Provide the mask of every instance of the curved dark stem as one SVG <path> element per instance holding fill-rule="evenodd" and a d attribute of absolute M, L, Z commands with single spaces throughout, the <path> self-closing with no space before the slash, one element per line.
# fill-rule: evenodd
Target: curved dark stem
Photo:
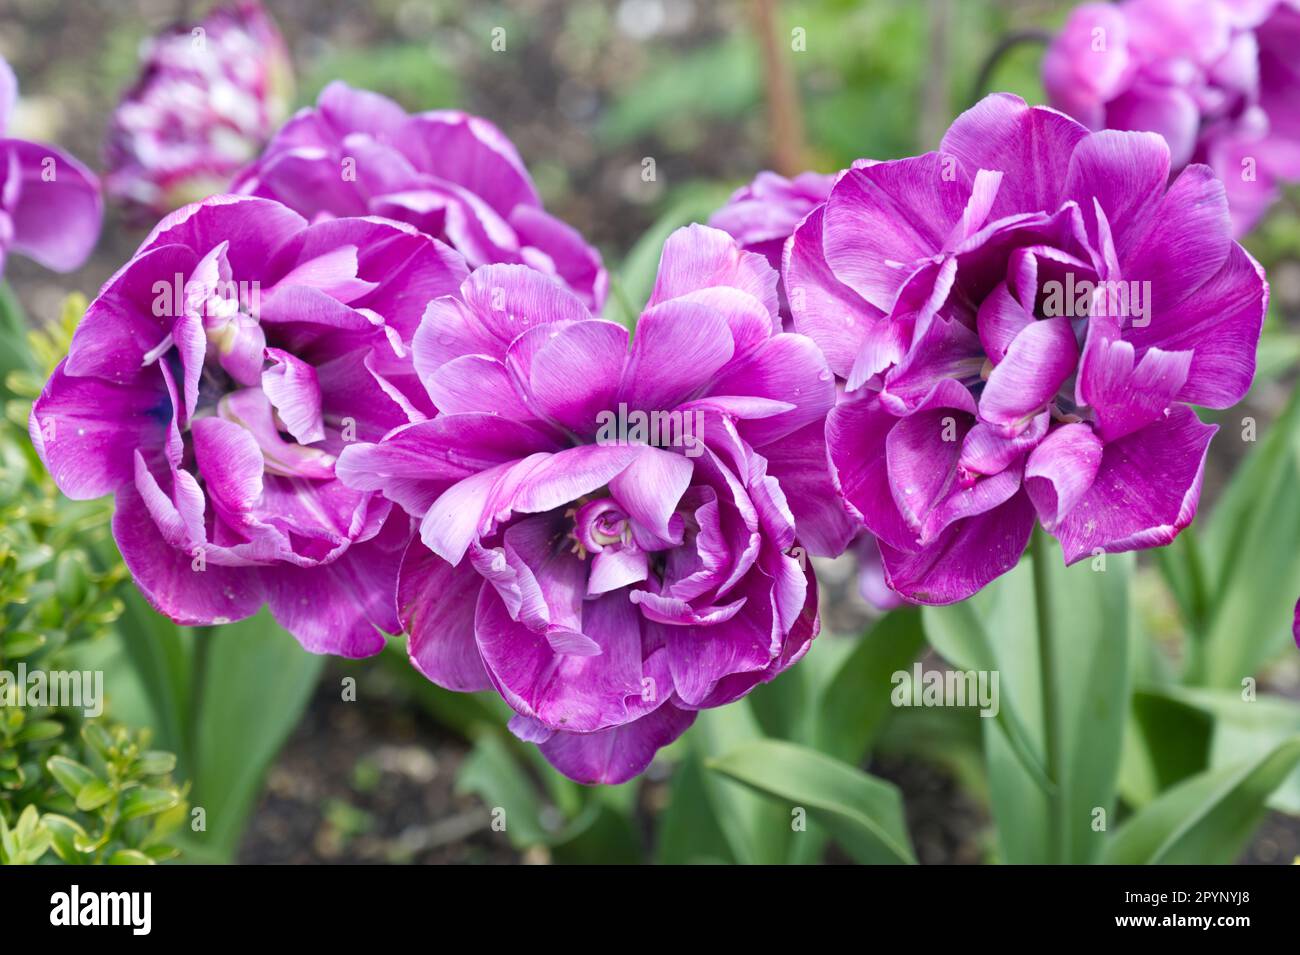
<path fill-rule="evenodd" d="M 991 77 L 1005 55 L 1016 47 L 1026 43 L 1035 43 L 1047 45 L 1054 36 L 1050 31 L 1043 29 L 1024 29 L 1005 34 L 987 57 L 978 74 L 971 99 L 972 106 L 989 92 L 988 88 Z"/>
<path fill-rule="evenodd" d="M 772 166 L 782 175 L 795 176 L 807 169 L 806 149 L 802 108 L 795 73 L 789 59 L 789 35 L 781 33 L 778 8 L 779 0 L 752 0 L 754 28 L 759 40 L 764 64 L 764 77 L 771 135 L 770 145 Z"/>

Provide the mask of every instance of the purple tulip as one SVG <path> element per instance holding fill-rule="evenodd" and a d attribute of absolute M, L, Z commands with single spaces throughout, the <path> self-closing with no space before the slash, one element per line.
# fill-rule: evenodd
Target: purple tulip
<path fill-rule="evenodd" d="M 114 536 L 136 584 L 157 609 L 179 623 L 204 626 L 248 617 L 264 603 L 308 650 L 356 657 L 379 651 L 384 643 L 374 626 L 397 632 L 393 599 L 398 563 L 410 533 L 409 520 L 376 494 L 351 489 L 335 478 L 335 460 L 348 441 L 375 441 L 397 426 L 424 421 L 433 413 L 406 354 L 426 303 L 459 287 L 467 272 L 459 254 L 402 223 L 346 217 L 309 226 L 297 213 L 269 200 L 219 195 L 177 211 L 160 223 L 134 256 L 103 288 L 75 332 L 70 349 L 35 404 L 30 421 L 31 438 L 62 492 L 77 500 L 115 493 Z"/>
<path fill-rule="evenodd" d="M 742 249 L 764 255 L 774 269 L 781 270 L 783 251 L 787 241 L 803 217 L 823 203 L 837 176 L 806 172 L 790 179 L 769 171 L 763 171 L 749 184 L 735 191 L 724 206 L 710 217 L 709 225 L 727 232 L 735 238 Z M 777 284 L 784 327 L 789 329 L 790 307 L 784 288 Z"/>
<path fill-rule="evenodd" d="M 812 209 L 825 201 L 836 179 L 835 174 L 802 173 L 791 180 L 771 171 L 760 172 L 752 182 L 736 190 L 725 205 L 711 216 L 709 225 L 731 234 L 743 249 L 763 254 L 775 269 L 781 269 L 783 247 L 797 225 Z"/>
<path fill-rule="evenodd" d="M 1300 100 L 1300 69 L 1295 53 L 1300 46 L 1300 9 L 1290 0 L 1127 0 L 1121 4 L 1089 3 L 1076 8 L 1049 48 L 1043 64 L 1043 79 L 1052 103 L 1094 129 L 1158 131 L 1169 142 L 1175 174 L 1190 162 L 1211 164 L 1227 188 L 1236 235 L 1245 234 L 1277 198 L 1278 184 L 1300 180 L 1300 124 L 1294 104 Z"/>
<path fill-rule="evenodd" d="M 1168 544 L 1194 517 L 1212 426 L 1201 423 L 1189 405 L 1229 408 L 1249 390 L 1268 295 L 1262 269 L 1233 239 L 1223 184 L 1203 165 L 1190 165 L 1170 184 L 1170 152 L 1163 138 L 1151 133 L 1089 130 L 1061 113 L 1001 93 L 983 100 L 953 123 L 937 153 L 850 170 L 838 181 L 825 206 L 806 217 L 787 248 L 784 282 L 796 302 L 795 327 L 816 341 L 851 395 L 828 415 L 827 440 L 833 468 L 843 494 L 878 541 L 891 588 L 915 602 L 938 604 L 964 599 L 1016 564 L 1036 519 L 1061 542 L 1066 560 Z"/>
<path fill-rule="evenodd" d="M 818 630 L 815 581 L 806 555 L 840 553 L 855 530 L 836 498 L 825 463 L 824 417 L 835 401 L 835 381 L 812 340 L 780 331 L 775 273 L 761 255 L 741 251 L 724 232 L 693 225 L 674 233 L 664 247 L 656 286 L 633 336 L 620 324 L 592 318 L 579 298 L 537 272 L 514 265 L 490 265 L 474 270 L 457 295 L 432 302 L 414 339 L 414 364 L 440 416 L 399 429 L 379 444 L 350 446 L 337 463 L 340 479 L 362 491 L 379 491 L 420 520 L 420 534 L 403 559 L 397 601 L 413 664 L 435 683 L 459 691 L 495 689 L 516 712 L 510 727 L 569 777 L 584 782 L 621 783 L 642 771 L 658 749 L 682 734 L 699 709 L 730 703 L 785 670 L 805 653 Z"/>
<path fill-rule="evenodd" d="M 243 0 L 215 10 L 198 24 L 178 24 L 150 40 L 144 49 L 142 73 L 114 112 L 106 145 L 107 191 L 137 216 L 161 215 L 184 204 L 228 189 L 231 177 L 257 154 L 289 111 L 293 73 L 286 48 L 273 20 L 255 0 Z"/>
<path fill-rule="evenodd" d="M 531 178 L 513 144 L 489 121 L 450 109 L 407 115 L 399 105 L 381 95 L 333 82 L 322 91 L 315 107 L 299 111 L 277 134 L 262 156 L 237 179 L 234 191 L 276 199 L 314 221 L 322 217 L 374 214 L 405 221 L 455 247 L 473 267 L 493 263 L 521 263 L 562 280 L 588 307 L 598 310 L 604 304 L 608 280 L 599 255 L 576 231 L 544 210 Z"/>
<path fill-rule="evenodd" d="M 73 157 L 56 148 L 5 136 L 18 96 L 18 83 L 7 61 L 0 57 L 0 276 L 10 249 L 16 251 L 55 271 L 68 272 L 80 266 L 90 254 L 99 235 L 102 218 L 102 201 L 97 177 Z"/>

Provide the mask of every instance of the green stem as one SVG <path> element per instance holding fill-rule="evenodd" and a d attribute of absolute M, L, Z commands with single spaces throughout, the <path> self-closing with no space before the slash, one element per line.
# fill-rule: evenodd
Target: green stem
<path fill-rule="evenodd" d="M 1052 788 L 1047 792 L 1048 808 L 1048 862 L 1059 864 L 1063 859 L 1063 833 L 1060 762 L 1061 752 L 1059 733 L 1057 674 L 1050 597 L 1048 541 L 1045 532 L 1036 525 L 1031 538 L 1031 556 L 1034 586 L 1039 658 L 1041 698 L 1044 733 L 1045 767 Z"/>

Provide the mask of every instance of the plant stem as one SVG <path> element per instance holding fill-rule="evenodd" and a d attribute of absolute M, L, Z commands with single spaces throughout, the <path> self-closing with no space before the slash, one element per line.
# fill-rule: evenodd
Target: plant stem
<path fill-rule="evenodd" d="M 795 75 L 787 55 L 789 36 L 780 32 L 776 0 L 752 0 L 754 27 L 762 52 L 771 137 L 770 141 L 771 161 L 777 172 L 787 176 L 794 176 L 806 170 L 806 152 L 802 109 Z"/>
<path fill-rule="evenodd" d="M 1003 36 L 983 63 L 974 85 L 971 100 L 971 105 L 975 104 L 989 92 L 989 84 L 996 69 L 1006 55 L 1017 46 L 1029 43 L 1046 45 L 1052 41 L 1052 34 L 1048 31 L 1040 29 L 1026 29 L 1008 33 Z"/>
<path fill-rule="evenodd" d="M 1047 794 L 1048 806 L 1048 861 L 1057 864 L 1063 862 L 1064 834 L 1061 776 L 1057 677 L 1050 591 L 1047 534 L 1035 524 L 1031 540 L 1031 554 L 1035 599 L 1046 773 L 1052 785 Z"/>
<path fill-rule="evenodd" d="M 1191 605 L 1187 631 L 1186 658 L 1183 680 L 1192 685 L 1203 683 L 1206 660 L 1205 636 L 1210 624 L 1209 618 L 1211 603 L 1206 577 L 1204 561 L 1201 555 L 1195 528 L 1190 526 L 1183 530 L 1183 551 L 1188 575 Z"/>

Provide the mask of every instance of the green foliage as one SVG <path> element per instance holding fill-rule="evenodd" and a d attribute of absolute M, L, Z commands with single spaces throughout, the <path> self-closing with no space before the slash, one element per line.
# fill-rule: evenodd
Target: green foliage
<path fill-rule="evenodd" d="M 770 796 L 790 813 L 792 830 L 799 833 L 800 811 L 806 811 L 829 829 L 842 847 L 861 863 L 915 863 L 903 816 L 902 801 L 896 788 L 847 764 L 810 749 L 779 741 L 760 741 L 744 745 L 709 763 L 710 767 L 731 779 Z"/>
<path fill-rule="evenodd" d="M 105 536 L 109 510 L 101 503 L 70 502 L 60 496 L 35 455 L 24 431 L 8 421 L 0 423 L 0 650 L 0 864 L 60 861 L 67 863 L 152 862 L 174 857 L 171 834 L 183 817 L 185 789 L 171 779 L 177 761 L 171 753 L 150 749 L 150 731 L 131 729 L 100 713 L 104 702 L 92 688 L 96 675 L 80 666 L 79 655 L 89 646 L 108 639 L 124 608 L 120 594 L 127 573 L 119 560 L 104 565 L 97 560 L 95 542 Z M 11 370 L 7 381 L 9 394 L 31 394 L 27 377 L 50 363 L 61 335 L 65 341 L 75 317 L 34 338 L 30 350 L 12 335 L 25 327 L 7 290 L 0 292 L 0 310 L 6 314 Z M 78 700 L 71 701 L 52 691 L 56 675 L 72 677 L 74 670 Z M 14 417 L 25 418 L 20 400 Z M 78 312 L 74 300 L 67 314 Z"/>
<path fill-rule="evenodd" d="M 856 761 L 864 757 L 891 711 L 890 696 L 893 673 L 907 669 L 920 651 L 924 641 L 920 611 L 914 608 L 903 608 L 882 617 L 856 643 L 833 673 L 818 697 L 818 717 L 815 733 L 816 749 L 840 759 Z"/>
<path fill-rule="evenodd" d="M 69 864 L 116 864 L 128 859 L 149 864 L 177 857 L 173 833 L 186 817 L 185 788 L 172 781 L 175 758 L 170 753 L 148 749 L 149 731 L 134 732 L 105 720 L 86 720 L 78 736 L 68 735 L 70 720 L 48 712 L 45 719 L 31 719 L 31 709 L 5 707 L 0 714 L 0 760 L 17 762 L 24 784 L 0 798 L 0 864 L 21 864 L 55 860 Z"/>
<path fill-rule="evenodd" d="M 1235 861 L 1261 819 L 1269 796 L 1300 763 L 1300 737 L 1292 737 L 1259 755 L 1235 761 L 1221 768 L 1209 769 L 1173 787 L 1125 822 L 1108 847 L 1104 861 L 1114 864 L 1169 863 L 1227 864 Z"/>
<path fill-rule="evenodd" d="M 736 115 L 758 104 L 761 91 L 761 76 L 756 44 L 746 33 L 737 33 L 687 53 L 662 56 L 618 98 L 602 120 L 598 135 L 607 146 L 615 146 L 630 142 L 653 132 L 671 133 L 670 127 L 698 123 L 709 118 Z"/>
<path fill-rule="evenodd" d="M 1200 586 L 1205 595 L 1204 604 L 1182 599 L 1191 637 L 1187 683 L 1233 689 L 1269 662 L 1289 643 L 1293 607 L 1300 588 L 1300 498 L 1294 491 L 1300 484 L 1300 394 L 1294 394 L 1282 416 L 1259 432 L 1259 440 L 1238 468 L 1231 483 L 1197 533 L 1175 543 L 1169 554 L 1188 565 L 1193 588 Z M 1240 441 L 1242 424 L 1229 420 L 1216 438 L 1221 441 Z"/>
<path fill-rule="evenodd" d="M 256 801 L 267 768 L 299 720 L 320 675 L 325 658 L 308 653 L 264 611 L 249 619 L 205 630 L 195 635 L 197 661 L 184 683 L 194 689 L 188 707 L 193 716 L 193 737 L 186 754 L 193 769 L 194 805 L 204 810 L 205 829 L 193 830 L 186 845 L 206 860 L 228 861 L 234 857 L 246 820 Z"/>
<path fill-rule="evenodd" d="M 328 82 L 341 80 L 357 88 L 370 90 L 390 96 L 410 110 L 420 111 L 454 106 L 458 99 L 456 76 L 435 49 L 426 44 L 398 43 L 369 49 L 332 51 L 315 63 L 309 74 L 302 80 L 299 91 L 300 105 L 310 105 Z"/>
<path fill-rule="evenodd" d="M 1041 547 L 1026 561 L 971 600 L 956 606 L 924 610 L 926 634 L 934 648 L 957 668 L 999 673 L 999 710 L 997 718 L 983 719 L 986 757 L 1002 857 L 1007 862 L 1093 862 L 1100 857 L 1104 842 L 1094 820 L 1113 814 L 1126 710 L 1116 703 L 1128 697 L 1129 581 L 1132 559 L 1110 554 L 1101 571 L 1089 560 L 1066 569 L 1058 551 Z"/>

